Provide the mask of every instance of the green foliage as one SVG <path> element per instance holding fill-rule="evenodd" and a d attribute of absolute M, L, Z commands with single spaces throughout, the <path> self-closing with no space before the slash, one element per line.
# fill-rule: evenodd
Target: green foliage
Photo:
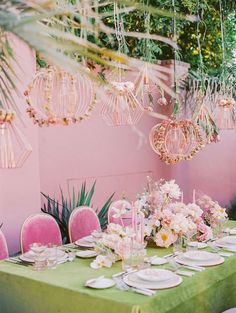
<path fill-rule="evenodd" d="M 230 205 L 227 210 L 228 215 L 230 220 L 236 220 L 236 196 L 231 200 Z"/>
<path fill-rule="evenodd" d="M 221 71 L 222 61 L 222 46 L 221 33 L 219 0 L 199 0 L 199 8 L 198 5 L 198 0 L 175 0 L 176 12 L 185 15 L 200 15 L 201 21 L 199 28 L 204 67 L 208 75 L 219 75 Z M 199 67 L 199 52 L 197 38 L 197 23 L 182 19 L 177 19 L 177 30 L 180 59 L 185 62 L 190 63 L 192 69 L 195 70 Z M 129 36 L 126 40 L 129 56 L 152 60 L 161 59 L 172 59 L 174 55 L 173 49 L 168 45 L 164 43 L 155 41 L 150 41 L 147 43 L 145 39 L 140 40 Z M 236 22 L 236 1 L 223 1 L 225 33 L 226 61 L 230 71 L 232 71 L 234 60 L 234 52 L 236 49 L 236 38 L 235 34 Z M 152 34 L 156 34 L 170 38 L 173 38 L 173 22 L 171 17 L 151 14 L 150 18 L 149 31 Z M 134 11 L 122 15 L 124 21 L 125 31 L 145 32 L 144 14 L 140 11 Z M 148 3 L 154 7 L 173 12 L 172 0 L 149 0 Z M 115 39 L 109 40 L 106 35 L 102 35 L 99 40 L 103 45 L 113 49 L 117 49 L 117 43 Z M 107 25 L 112 26 L 114 23 L 112 15 L 104 20 Z"/>
<path fill-rule="evenodd" d="M 86 191 L 86 182 L 82 183 L 81 189 L 76 195 L 74 188 L 68 200 L 64 195 L 62 189 L 60 189 L 61 193 L 61 199 L 60 203 L 58 200 L 52 198 L 48 195 L 41 193 L 46 200 L 41 211 L 50 215 L 54 217 L 58 224 L 60 228 L 61 234 L 63 239 L 63 243 L 68 243 L 69 239 L 68 226 L 69 218 L 73 210 L 81 206 L 91 206 L 91 202 L 95 191 L 96 180 L 89 191 Z M 110 205 L 114 194 L 114 192 L 108 199 L 103 206 L 99 212 L 99 208 L 95 209 L 95 212 L 98 212 L 98 216 L 102 230 L 106 227 L 108 221 L 107 214 Z"/>

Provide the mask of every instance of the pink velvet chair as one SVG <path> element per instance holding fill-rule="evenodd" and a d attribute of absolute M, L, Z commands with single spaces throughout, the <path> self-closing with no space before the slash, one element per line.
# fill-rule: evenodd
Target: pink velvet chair
<path fill-rule="evenodd" d="M 0 260 L 2 260 L 8 258 L 9 256 L 7 244 L 5 237 L 2 231 L 0 229 Z"/>
<path fill-rule="evenodd" d="M 129 226 L 131 224 L 132 220 L 132 213 L 131 211 L 132 207 L 131 203 L 126 200 L 118 200 L 111 203 L 111 204 L 108 211 L 108 223 L 113 223 L 125 226 Z M 115 209 L 121 210 L 124 208 L 128 209 L 127 212 L 120 217 L 118 218 L 116 218 L 112 215 L 116 214 Z"/>
<path fill-rule="evenodd" d="M 99 220 L 97 216 L 97 215 L 92 208 L 84 206 L 85 207 L 79 207 L 73 210 L 73 211 L 70 216 L 69 221 L 69 232 L 70 242 L 74 242 L 79 239 L 84 237 L 90 235 L 94 230 L 101 231 L 101 228 Z"/>
<path fill-rule="evenodd" d="M 33 215 L 29 216 L 25 221 L 21 229 L 21 249 L 22 253 L 26 252 L 30 249 L 30 245 L 37 242 L 45 245 L 47 244 L 62 245 L 61 235 L 59 227 L 57 223 L 53 217 L 47 214 L 43 213 Z"/>

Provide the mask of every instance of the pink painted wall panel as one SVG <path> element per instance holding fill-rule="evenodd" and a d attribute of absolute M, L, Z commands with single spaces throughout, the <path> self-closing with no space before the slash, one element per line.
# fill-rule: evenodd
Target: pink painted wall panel
<path fill-rule="evenodd" d="M 150 129 L 158 120 L 145 115 L 136 128 L 140 131 L 144 137 L 144 141 L 139 148 L 139 136 L 130 126 L 110 127 L 105 124 L 99 115 L 99 103 L 90 120 L 74 126 L 68 127 L 59 126 L 39 129 L 40 162 L 41 190 L 52 195 L 59 195 L 59 185 L 66 191 L 74 186 L 77 191 L 85 177 L 90 185 L 96 178 L 97 182 L 96 203 L 100 204 L 112 193 L 116 191 L 116 197 L 119 198 L 124 191 L 128 197 L 133 198 L 136 192 L 141 191 L 145 183 L 145 178 L 150 172 L 157 173 L 161 178 L 161 163 L 152 151 L 147 139 Z"/>
<path fill-rule="evenodd" d="M 232 197 L 236 196 L 236 164 L 235 160 L 236 144 L 236 130 L 228 130 L 226 131 L 222 131 L 221 136 L 221 141 L 216 144 L 207 145 L 198 155 L 189 162 L 184 162 L 170 168 L 169 173 L 169 177 L 174 177 L 184 189 L 184 197 L 188 202 L 192 197 L 192 191 L 194 188 L 207 194 L 218 201 L 223 205 L 228 205 Z"/>
<path fill-rule="evenodd" d="M 40 197 L 39 193 L 40 189 L 39 170 L 38 141 L 38 130 L 31 122 L 28 118 L 25 112 L 26 105 L 24 99 L 16 96 L 16 102 L 21 111 L 21 115 L 24 123 L 18 123 L 20 129 L 25 135 L 32 146 L 33 150 L 29 157 L 26 161 L 22 168 L 14 169 L 0 169 L 0 223 L 4 223 L 2 229 L 6 237 L 10 252 L 11 253 L 19 251 L 19 237 L 21 225 L 27 216 L 40 210 Z M 18 86 L 20 92 L 23 92 L 34 74 L 35 68 L 34 54 L 24 43 L 20 42 L 16 37 L 10 36 L 17 60 L 21 68 L 15 66 L 20 82 Z"/>

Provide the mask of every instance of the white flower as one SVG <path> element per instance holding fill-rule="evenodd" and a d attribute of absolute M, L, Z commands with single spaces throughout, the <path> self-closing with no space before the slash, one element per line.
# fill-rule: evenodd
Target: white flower
<path fill-rule="evenodd" d="M 110 234 L 116 234 L 120 236 L 125 236 L 126 234 L 124 229 L 121 225 L 113 223 L 109 223 L 107 227 L 107 233 Z"/>
<path fill-rule="evenodd" d="M 189 215 L 190 215 L 194 218 L 198 218 L 202 216 L 203 212 L 203 210 L 198 205 L 193 203 L 189 203 L 187 206 L 187 207 L 189 211 Z"/>
<path fill-rule="evenodd" d="M 168 247 L 172 244 L 177 240 L 177 236 L 169 229 L 162 228 L 156 235 L 155 240 L 157 246 L 162 247 Z"/>
<path fill-rule="evenodd" d="M 173 219 L 170 224 L 170 228 L 177 234 L 186 234 L 190 231 L 193 231 L 196 227 L 195 223 L 190 219 L 186 218 L 183 214 L 179 213 L 175 214 L 177 215 L 174 215 Z"/>
<path fill-rule="evenodd" d="M 162 194 L 171 199 L 179 199 L 181 195 L 181 192 L 179 187 L 175 182 L 175 180 L 171 180 L 164 183 L 164 184 L 160 186 L 160 190 Z"/>
<path fill-rule="evenodd" d="M 102 244 L 111 249 L 114 250 L 117 245 L 122 239 L 118 234 L 104 234 L 104 235 L 101 241 Z"/>
<path fill-rule="evenodd" d="M 125 204 L 120 208 L 113 207 L 111 208 L 112 212 L 112 216 L 117 219 L 120 218 L 128 212 L 128 211 Z"/>
<path fill-rule="evenodd" d="M 98 255 L 94 261 L 92 263 L 91 261 L 90 267 L 94 269 L 98 269 L 104 267 L 110 267 L 112 266 L 112 262 L 110 258 L 108 256 Z"/>

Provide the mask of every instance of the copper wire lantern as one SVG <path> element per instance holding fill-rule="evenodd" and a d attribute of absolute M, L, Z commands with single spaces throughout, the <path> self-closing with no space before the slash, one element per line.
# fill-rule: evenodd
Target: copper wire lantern
<path fill-rule="evenodd" d="M 1 108 L 0 111 L 0 168 L 4 169 L 8 169 L 21 167 L 31 153 L 32 149 L 30 145 L 23 134 L 20 130 L 15 124 L 15 120 L 16 114 L 12 111 L 7 111 Z"/>
<path fill-rule="evenodd" d="M 45 126 L 60 124 L 65 125 L 69 125 L 74 123 L 78 123 L 89 118 L 92 111 L 95 105 L 95 93 L 93 83 L 86 74 L 78 73 L 73 75 L 63 70 L 50 66 L 51 67 L 41 69 L 37 72 L 33 81 L 25 93 L 28 105 L 27 111 L 29 115 L 38 126 Z"/>
<path fill-rule="evenodd" d="M 201 134 L 200 127 L 190 120 L 181 120 L 179 121 L 171 120 L 168 121 L 164 121 L 159 124 L 155 125 L 152 129 L 149 136 L 150 143 L 152 148 L 159 156 L 161 160 L 168 164 L 175 164 L 182 160 L 191 160 L 195 154 L 199 152 L 204 146 L 204 140 Z"/>
<path fill-rule="evenodd" d="M 101 115 L 106 124 L 110 126 L 117 126 L 136 125 L 139 121 L 144 111 L 144 109 L 137 99 L 134 94 L 134 83 L 127 81 L 125 82 L 112 82 L 111 85 L 112 87 L 108 89 L 105 94 L 101 111 Z"/>

